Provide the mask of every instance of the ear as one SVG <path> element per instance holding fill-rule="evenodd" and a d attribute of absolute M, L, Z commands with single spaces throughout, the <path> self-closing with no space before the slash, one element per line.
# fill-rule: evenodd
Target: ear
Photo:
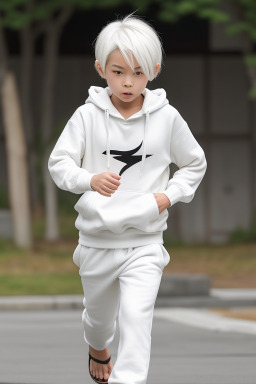
<path fill-rule="evenodd" d="M 105 78 L 104 72 L 103 71 L 98 60 L 95 60 L 94 67 L 95 65 L 95 68 L 100 76 L 103 78 Z"/>
<path fill-rule="evenodd" d="M 159 63 L 157 63 L 155 68 L 154 77 L 155 78 L 159 72 L 161 67 L 161 64 Z"/>

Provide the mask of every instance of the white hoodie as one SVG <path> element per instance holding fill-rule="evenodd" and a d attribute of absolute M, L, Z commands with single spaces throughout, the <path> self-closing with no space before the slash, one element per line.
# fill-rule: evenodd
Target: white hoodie
<path fill-rule="evenodd" d="M 133 247 L 155 243 L 163 243 L 163 231 L 167 229 L 168 209 L 160 213 L 153 193 L 157 192 L 166 194 L 172 206 L 179 201 L 189 203 L 193 198 L 196 190 L 205 174 L 207 165 L 204 153 L 192 134 L 186 122 L 175 108 L 169 104 L 164 89 L 150 90 L 146 88 L 143 92 L 144 100 L 142 109 L 125 120 L 112 103 L 110 97 L 111 89 L 92 86 L 85 104 L 78 107 L 67 123 L 50 156 L 48 165 L 51 176 L 59 188 L 82 195 L 74 207 L 79 214 L 74 225 L 79 231 L 79 243 L 90 247 L 107 248 L 120 248 Z M 107 171 L 121 175 L 119 188 L 109 197 L 104 196 L 92 189 L 90 183 L 92 176 Z M 169 166 L 173 161 L 179 168 L 169 181 Z"/>

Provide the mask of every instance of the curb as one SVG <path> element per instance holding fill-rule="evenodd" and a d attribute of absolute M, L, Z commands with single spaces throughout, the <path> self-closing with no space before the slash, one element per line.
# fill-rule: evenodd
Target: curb
<path fill-rule="evenodd" d="M 159 297 L 177 297 L 183 296 L 181 297 L 188 296 L 208 296 L 210 292 L 210 279 L 207 275 L 199 274 L 179 274 L 175 275 L 163 275 L 161 281 L 158 294 Z"/>
<path fill-rule="evenodd" d="M 201 308 L 214 308 L 237 307 L 247 307 L 256 306 L 256 289 L 210 289 L 210 278 L 206 275 L 195 275 L 181 274 L 179 275 L 163 275 L 161 281 L 155 305 L 155 307 L 162 308 L 170 307 Z M 37 296 L 0 296 L 0 310 L 62 310 L 83 309 L 83 294 L 79 295 L 59 295 Z"/>
<path fill-rule="evenodd" d="M 156 308 L 176 307 L 185 308 L 210 308 L 245 307 L 249 307 L 256 306 L 256 290 L 252 290 L 252 294 L 245 295 L 242 297 L 238 294 L 228 298 L 220 295 L 216 295 L 216 290 L 211 290 L 210 295 L 201 296 L 165 297 L 158 296 L 155 305 Z M 13 310 L 61 310 L 84 309 L 83 302 L 83 295 L 55 295 L 51 296 L 22 296 L 0 297 L 0 310 L 4 311 Z"/>
<path fill-rule="evenodd" d="M 221 298 L 211 295 L 202 297 L 202 296 L 189 297 L 169 298 L 159 297 L 157 298 L 155 307 L 162 308 L 168 308 L 166 307 L 173 308 L 224 308 L 245 307 L 243 308 L 250 307 L 256 307 L 256 298 L 247 297 L 242 299 L 238 297 L 234 297 L 229 299 L 225 298 Z"/>
<path fill-rule="evenodd" d="M 63 310 L 78 309 L 83 308 L 83 295 L 50 295 L 48 296 L 20 296 L 0 297 L 0 310 L 59 310 Z"/>

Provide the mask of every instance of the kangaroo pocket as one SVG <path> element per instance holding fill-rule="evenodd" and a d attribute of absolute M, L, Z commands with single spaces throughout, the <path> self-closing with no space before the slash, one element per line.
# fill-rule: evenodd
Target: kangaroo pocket
<path fill-rule="evenodd" d="M 115 233 L 122 233 L 129 228 L 136 228 L 145 232 L 153 232 L 166 229 L 166 220 L 168 216 L 167 210 L 159 214 L 158 206 L 153 193 L 145 193 L 126 191 L 117 191 L 110 197 L 104 196 L 95 191 L 86 191 L 77 202 L 74 208 L 79 214 L 79 215 L 76 221 L 76 227 L 80 230 L 87 233 L 94 233 L 103 230 L 109 230 Z"/>

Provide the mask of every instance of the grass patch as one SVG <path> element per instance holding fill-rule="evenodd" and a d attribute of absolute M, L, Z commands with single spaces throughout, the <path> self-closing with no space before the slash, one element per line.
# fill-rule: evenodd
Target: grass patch
<path fill-rule="evenodd" d="M 6 274 L 0 276 L 0 296 L 21 295 L 44 295 L 79 294 L 83 293 L 81 282 L 79 275 L 70 273 L 69 274 L 47 273 L 40 273 L 36 274 L 26 274 L 22 275 Z"/>
<path fill-rule="evenodd" d="M 212 282 L 212 286 L 216 288 L 256 288 L 256 283 L 255 279 L 256 271 L 256 241 L 255 243 L 241 244 L 211 245 L 188 245 L 169 247 L 167 249 L 171 257 L 171 261 L 164 270 L 164 273 L 199 273 L 206 274 L 210 276 Z"/>
<path fill-rule="evenodd" d="M 82 294 L 82 287 L 78 269 L 73 262 L 72 255 L 77 245 L 77 241 L 64 239 L 55 243 L 48 243 L 41 240 L 36 241 L 32 249 L 27 251 L 16 248 L 10 241 L 0 241 L 0 295 L 21 295 L 26 294 L 30 295 L 61 294 Z M 224 245 L 181 245 L 165 246 L 171 256 L 171 260 L 164 270 L 164 274 L 206 274 L 210 276 L 213 288 L 256 288 L 256 283 L 255 279 L 256 271 L 256 243 L 250 244 Z"/>
<path fill-rule="evenodd" d="M 82 287 L 80 277 L 78 273 L 78 269 L 73 262 L 72 255 L 78 242 L 68 241 L 62 241 L 53 244 L 49 244 L 42 241 L 36 241 L 32 249 L 28 251 L 17 248 L 9 241 L 0 240 L 0 296 L 19 295 L 47 295 L 70 294 L 82 294 Z"/>

